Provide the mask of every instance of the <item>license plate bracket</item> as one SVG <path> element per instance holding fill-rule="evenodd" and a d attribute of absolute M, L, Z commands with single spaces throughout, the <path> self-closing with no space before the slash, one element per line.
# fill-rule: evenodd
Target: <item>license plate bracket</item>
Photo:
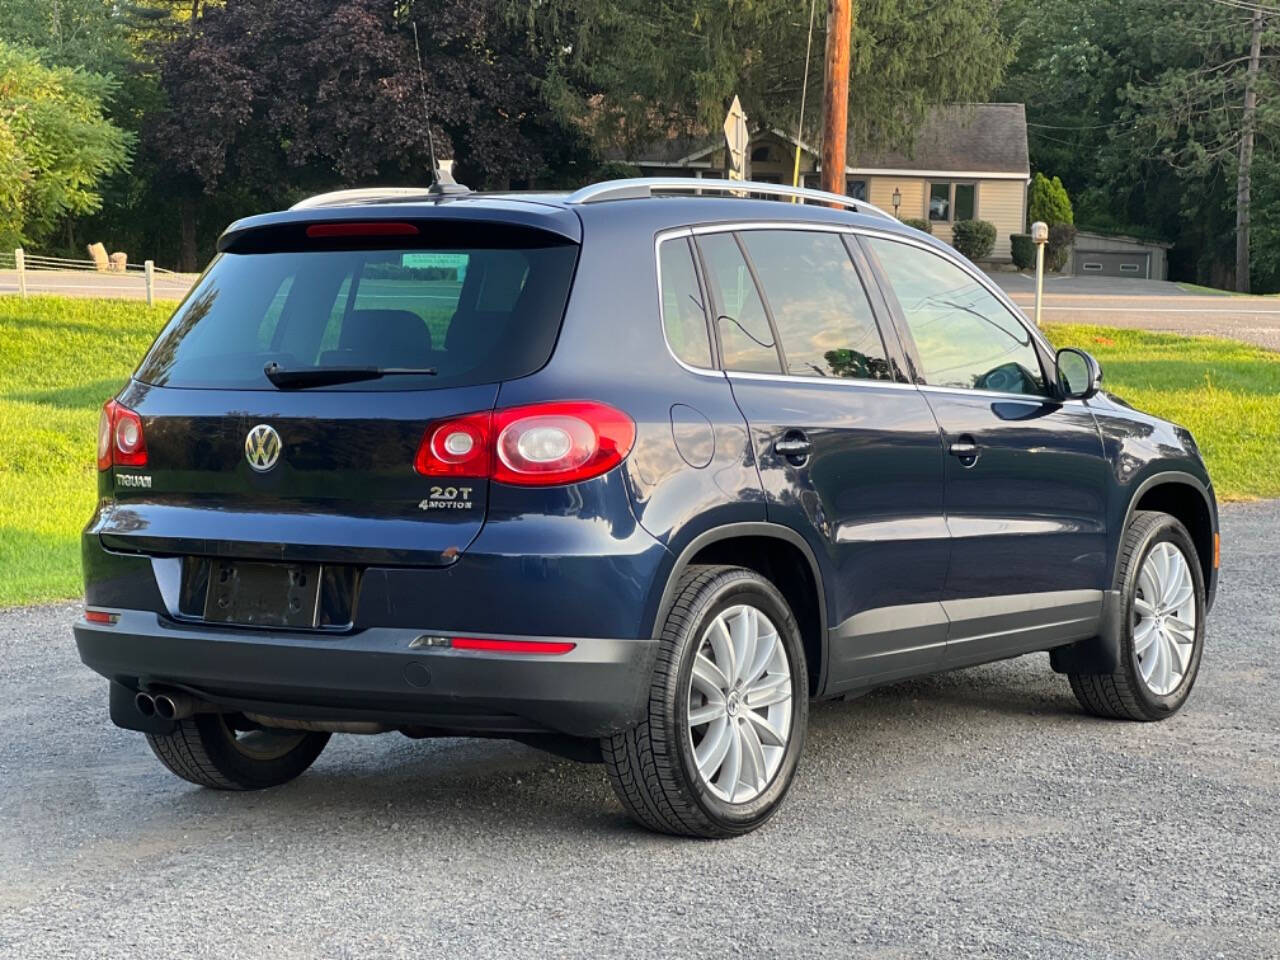
<path fill-rule="evenodd" d="M 314 628 L 318 626 L 320 613 L 320 588 L 323 570 L 321 565 L 214 560 L 210 567 L 203 619 L 208 621 L 260 626 Z"/>

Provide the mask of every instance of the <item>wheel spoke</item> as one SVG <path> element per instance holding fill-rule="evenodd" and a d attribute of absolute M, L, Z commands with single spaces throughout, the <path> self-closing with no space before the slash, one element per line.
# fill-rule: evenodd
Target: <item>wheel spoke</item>
<path fill-rule="evenodd" d="M 1163 589 L 1160 605 L 1166 609 L 1176 608 L 1174 600 L 1182 590 L 1183 580 L 1186 575 L 1185 566 L 1181 561 L 1181 556 L 1176 553 L 1172 556 L 1166 555 L 1166 568 L 1168 572 L 1167 578 L 1162 585 Z"/>
<path fill-rule="evenodd" d="M 1140 660 L 1139 667 L 1144 680 L 1150 685 L 1155 683 L 1154 676 L 1159 657 L 1160 645 L 1158 630 L 1153 628 L 1151 640 L 1145 653 Z"/>
<path fill-rule="evenodd" d="M 731 629 L 734 645 L 734 671 L 730 675 L 730 680 L 735 684 L 743 682 L 754 661 L 758 623 L 758 612 L 752 607 L 746 607 L 741 609 Z"/>
<path fill-rule="evenodd" d="M 1140 622 L 1134 630 L 1134 640 L 1135 652 L 1140 656 L 1145 656 L 1155 638 L 1156 632 L 1155 622 L 1152 618 Z"/>
<path fill-rule="evenodd" d="M 1152 608 L 1159 602 L 1160 592 L 1152 559 L 1148 558 L 1139 572 L 1138 587 L 1142 596 Z"/>
<path fill-rule="evenodd" d="M 725 616 L 722 612 L 716 619 L 708 632 L 707 639 L 711 646 L 716 664 L 725 680 L 722 688 L 726 691 L 731 687 L 736 670 L 734 644 L 729 627 L 725 620 Z"/>
<path fill-rule="evenodd" d="M 724 762 L 726 755 L 730 751 L 735 734 L 727 717 L 711 724 L 695 752 L 695 757 L 700 774 L 709 782 Z"/>
<path fill-rule="evenodd" d="M 789 700 L 791 696 L 791 681 L 788 675 L 767 675 L 756 682 L 754 686 L 748 690 L 745 699 L 746 706 L 752 709 L 760 709 Z"/>
<path fill-rule="evenodd" d="M 1167 634 L 1161 629 L 1158 644 L 1159 653 L 1157 659 L 1154 681 L 1157 691 L 1162 694 L 1169 689 L 1171 677 L 1171 643 Z"/>
<path fill-rule="evenodd" d="M 733 803 L 738 790 L 743 764 L 741 736 L 736 723 L 730 722 L 726 726 L 726 738 L 728 745 L 726 756 L 715 784 L 728 798 Z"/>
<path fill-rule="evenodd" d="M 1148 618 L 1155 615 L 1155 605 L 1147 600 L 1142 595 L 1135 595 L 1134 602 L 1134 610 L 1141 618 Z"/>
<path fill-rule="evenodd" d="M 744 721 L 738 724 L 742 743 L 744 760 L 743 769 L 744 779 L 753 789 L 758 791 L 764 787 L 767 781 L 767 766 L 760 739 L 753 724 Z"/>
<path fill-rule="evenodd" d="M 1170 683 L 1180 682 L 1186 671 L 1191 652 L 1187 651 L 1184 656 L 1183 646 L 1171 632 L 1167 632 L 1168 645 L 1167 650 L 1171 667 Z"/>
<path fill-rule="evenodd" d="M 699 726 L 725 716 L 725 706 L 722 700 L 721 702 L 709 702 L 700 707 L 690 709 L 689 720 L 690 726 Z"/>
<path fill-rule="evenodd" d="M 743 687 L 750 688 L 755 684 L 768 668 L 780 641 L 777 632 L 772 630 L 757 638 L 756 649 L 752 664 L 743 677 Z"/>
<path fill-rule="evenodd" d="M 723 704 L 725 696 L 724 692 L 729 686 L 729 681 L 718 665 L 699 652 L 694 661 L 692 681 L 694 689 L 701 693 L 709 700 Z"/>
<path fill-rule="evenodd" d="M 769 721 L 766 716 L 750 709 L 746 714 L 754 734 L 763 745 L 781 747 L 786 746 L 786 740 L 782 735 Z"/>
<path fill-rule="evenodd" d="M 1193 644 L 1195 639 L 1195 627 L 1190 623 L 1172 615 L 1166 617 L 1165 625 L 1173 639 L 1182 644 Z"/>

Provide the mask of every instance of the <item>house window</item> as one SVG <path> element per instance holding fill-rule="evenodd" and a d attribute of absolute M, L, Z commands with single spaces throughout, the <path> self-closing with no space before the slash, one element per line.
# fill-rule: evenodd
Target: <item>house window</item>
<path fill-rule="evenodd" d="M 756 147 L 752 150 L 751 157 L 752 162 L 768 163 L 774 160 L 770 147 L 766 145 Z"/>
<path fill-rule="evenodd" d="M 856 200 L 867 200 L 867 181 L 864 179 L 857 179 L 849 178 L 846 182 L 846 194 L 850 197 Z"/>
<path fill-rule="evenodd" d="M 970 183 L 933 182 L 929 184 L 928 219 L 935 222 L 953 222 L 959 220 L 967 220 L 976 218 L 976 184 Z"/>

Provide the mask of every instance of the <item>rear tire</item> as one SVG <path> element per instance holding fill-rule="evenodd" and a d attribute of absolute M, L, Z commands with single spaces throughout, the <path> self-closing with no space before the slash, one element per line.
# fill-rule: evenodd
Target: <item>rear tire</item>
<path fill-rule="evenodd" d="M 1122 612 L 1119 641 L 1119 663 L 1114 674 L 1068 673 L 1072 689 L 1084 710 L 1099 717 L 1145 721 L 1164 720 L 1178 711 L 1188 698 L 1197 676 L 1204 645 L 1205 593 L 1203 575 L 1194 543 L 1183 524 L 1168 514 L 1144 511 L 1135 513 L 1121 544 L 1118 575 Z"/>
<path fill-rule="evenodd" d="M 603 757 L 614 789 L 629 814 L 648 829 L 675 835 L 708 838 L 737 836 L 758 828 L 776 812 L 792 782 L 806 735 L 808 701 L 807 672 L 799 628 L 784 598 L 772 584 L 751 570 L 726 566 L 690 566 L 681 577 L 662 631 L 657 663 L 651 679 L 646 718 L 636 727 L 601 741 Z"/>
<path fill-rule="evenodd" d="M 331 734 L 262 729 L 249 724 L 232 723 L 237 715 L 207 713 L 176 721 L 172 734 L 147 734 L 148 743 L 158 759 L 174 774 L 196 785 L 225 790 L 255 790 L 280 785 L 296 778 L 312 765 L 327 744 Z"/>

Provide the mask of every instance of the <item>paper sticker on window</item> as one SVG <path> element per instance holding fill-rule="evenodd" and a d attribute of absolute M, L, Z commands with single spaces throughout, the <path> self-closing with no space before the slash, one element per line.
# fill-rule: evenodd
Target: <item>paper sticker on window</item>
<path fill-rule="evenodd" d="M 469 254 L 455 253 L 406 253 L 401 256 L 401 267 L 417 270 L 438 271 L 437 279 L 454 279 L 459 282 L 464 281 L 470 257 Z"/>

